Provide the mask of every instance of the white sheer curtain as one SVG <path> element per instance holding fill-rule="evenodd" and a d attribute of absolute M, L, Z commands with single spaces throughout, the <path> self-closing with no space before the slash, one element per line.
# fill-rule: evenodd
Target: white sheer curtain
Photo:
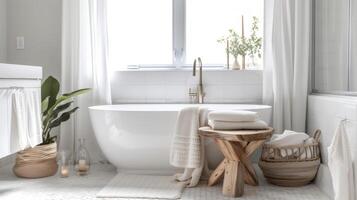
<path fill-rule="evenodd" d="M 88 106 L 100 104 L 111 104 L 111 98 L 110 81 L 108 75 L 108 68 L 107 63 L 108 52 L 106 8 L 106 0 L 63 0 L 62 39 L 62 91 L 67 92 L 82 88 L 93 88 L 89 94 L 79 97 L 76 103 L 80 108 L 76 115 L 67 123 L 61 126 L 61 132 L 60 149 L 74 150 L 75 139 L 82 138 L 86 138 L 87 147 L 91 155 L 92 160 L 97 161 L 102 159 L 101 153 L 95 139 L 91 126 L 88 109 Z"/>
<path fill-rule="evenodd" d="M 311 20 L 312 5 L 311 0 L 265 0 L 265 61 L 263 93 L 263 102 L 273 106 L 273 125 L 277 133 L 281 133 L 285 129 L 289 129 L 297 131 L 305 131 L 306 111 L 309 77 L 309 72 L 311 49 Z"/>

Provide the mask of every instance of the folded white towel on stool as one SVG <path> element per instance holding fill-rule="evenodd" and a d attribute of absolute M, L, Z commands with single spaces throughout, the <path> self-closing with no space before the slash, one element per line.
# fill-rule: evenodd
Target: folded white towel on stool
<path fill-rule="evenodd" d="M 210 120 L 209 119 L 208 124 L 212 129 L 219 130 L 257 130 L 264 129 L 268 128 L 268 127 L 267 123 L 261 120 L 254 121 L 250 122 L 232 122 L 224 121 Z"/>
<path fill-rule="evenodd" d="M 235 111 L 231 110 L 233 111 L 213 111 L 208 114 L 208 120 L 214 120 L 228 122 L 249 122 L 258 120 L 258 115 L 256 112 L 248 111 Z"/>

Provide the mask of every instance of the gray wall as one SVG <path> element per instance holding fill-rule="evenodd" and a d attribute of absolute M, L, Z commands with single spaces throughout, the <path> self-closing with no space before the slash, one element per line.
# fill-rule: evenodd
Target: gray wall
<path fill-rule="evenodd" d="M 62 0 L 7 0 L 7 63 L 16 64 L 35 65 L 43 67 L 44 78 L 50 75 L 54 76 L 59 79 L 61 74 L 61 22 Z M 16 36 L 25 36 L 25 50 L 16 50 Z"/>
<path fill-rule="evenodd" d="M 6 23 L 6 18 L 7 14 L 6 9 L 7 0 L 0 0 L 0 63 L 3 62 L 3 63 L 6 62 L 6 46 L 7 48 L 6 39 L 6 28 L 7 30 Z"/>

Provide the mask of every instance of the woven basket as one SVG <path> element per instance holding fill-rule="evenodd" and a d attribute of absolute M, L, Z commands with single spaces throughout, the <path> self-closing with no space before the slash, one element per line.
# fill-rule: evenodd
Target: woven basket
<path fill-rule="evenodd" d="M 57 171 L 58 167 L 56 158 L 57 156 L 57 147 L 56 143 L 51 143 L 53 144 L 42 145 L 31 148 L 21 151 L 17 153 L 15 166 L 13 167 L 13 171 L 16 176 L 24 178 L 40 178 L 54 175 Z"/>
<path fill-rule="evenodd" d="M 265 177 L 266 177 L 267 181 L 273 184 L 281 186 L 293 187 L 305 185 L 311 182 L 315 177 L 319 167 L 320 163 L 320 152 L 319 143 L 321 132 L 320 130 L 316 130 L 313 136 L 315 141 L 309 144 L 293 145 L 281 147 L 277 147 L 266 144 L 263 147 L 261 158 L 259 162 L 259 165 L 262 170 Z"/>

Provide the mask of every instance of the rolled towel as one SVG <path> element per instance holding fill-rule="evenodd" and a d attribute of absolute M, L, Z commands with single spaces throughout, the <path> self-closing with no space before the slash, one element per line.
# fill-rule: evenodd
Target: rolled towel
<path fill-rule="evenodd" d="M 310 137 L 306 133 L 298 132 L 287 130 L 286 130 L 280 135 L 274 135 L 272 138 L 267 144 L 276 146 L 277 147 L 281 147 L 291 145 L 296 145 L 303 144 L 305 140 L 306 140 Z"/>
<path fill-rule="evenodd" d="M 274 134 L 269 141 L 265 143 L 276 147 L 284 147 L 294 145 L 310 144 L 315 140 L 305 133 L 292 131 L 290 130 L 286 130 L 281 134 Z M 288 156 L 297 158 L 301 156 L 302 159 L 305 159 L 308 155 L 311 159 L 311 152 L 309 152 L 309 149 L 306 153 L 304 148 L 291 148 L 287 149 L 284 149 L 280 150 L 280 156 L 282 157 L 286 157 Z"/>
<path fill-rule="evenodd" d="M 304 148 L 302 149 L 303 151 L 300 156 L 300 159 L 311 159 L 313 155 L 314 151 L 313 153 L 314 150 L 310 148 Z M 311 137 L 306 140 L 304 142 L 305 145 L 311 145 L 317 141 L 312 137 Z"/>
<path fill-rule="evenodd" d="M 213 120 L 209 120 L 208 122 L 209 126 L 213 129 L 220 130 L 257 130 L 264 129 L 268 128 L 268 127 L 267 123 L 261 120 L 254 121 L 250 122 L 230 122 Z"/>
<path fill-rule="evenodd" d="M 248 111 L 235 111 L 231 110 L 233 111 L 213 111 L 208 114 L 208 118 L 209 120 L 229 122 L 250 122 L 255 121 L 258 119 L 258 115 L 256 112 Z"/>

